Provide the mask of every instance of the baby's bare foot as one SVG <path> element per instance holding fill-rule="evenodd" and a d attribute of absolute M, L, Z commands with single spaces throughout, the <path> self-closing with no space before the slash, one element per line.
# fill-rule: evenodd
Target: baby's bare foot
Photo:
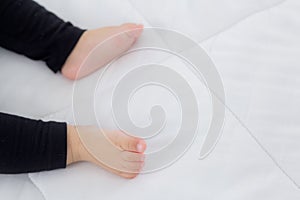
<path fill-rule="evenodd" d="M 143 25 L 139 25 L 128 23 L 120 26 L 108 27 L 101 28 L 84 32 L 80 39 L 67 59 L 62 69 L 62 74 L 66 77 L 73 80 L 81 78 L 95 71 L 101 67 L 109 63 L 113 59 L 129 49 L 134 43 L 140 35 L 143 29 Z M 90 59 L 84 62 L 88 55 Z M 80 66 L 82 68 L 79 70 Z M 92 51 L 92 55 L 90 54 Z"/>
<path fill-rule="evenodd" d="M 94 163 L 111 172 L 125 178 L 133 178 L 137 176 L 142 169 L 144 162 L 144 152 L 146 148 L 146 144 L 144 140 L 134 137 L 129 136 L 124 133 L 120 131 L 107 131 L 103 133 L 98 129 L 94 127 L 76 127 L 68 126 L 68 134 L 69 138 L 72 138 L 72 141 L 68 140 L 70 144 L 67 148 L 71 150 L 68 152 L 68 164 L 79 161 L 88 161 Z"/>

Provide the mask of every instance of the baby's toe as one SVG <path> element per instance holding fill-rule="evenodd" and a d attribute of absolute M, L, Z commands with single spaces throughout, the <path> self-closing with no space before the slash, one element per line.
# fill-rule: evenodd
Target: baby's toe
<path fill-rule="evenodd" d="M 144 162 L 133 162 L 123 161 L 121 164 L 122 167 L 121 171 L 129 173 L 139 173 L 142 169 L 144 165 Z"/>
<path fill-rule="evenodd" d="M 143 25 L 139 25 L 131 23 L 126 23 L 128 24 L 124 24 L 120 26 L 121 31 L 122 31 L 130 38 L 136 39 L 140 36 L 142 32 L 144 27 Z"/>
<path fill-rule="evenodd" d="M 140 153 L 130 152 L 126 151 L 122 151 L 124 152 L 121 152 L 121 157 L 124 161 L 137 162 L 141 162 L 145 160 L 145 155 Z"/>
<path fill-rule="evenodd" d="M 111 137 L 112 142 L 113 142 L 123 150 L 133 152 L 137 152 L 142 153 L 144 152 L 146 148 L 146 144 L 144 140 L 134 137 L 128 135 L 120 131 L 116 131 Z"/>

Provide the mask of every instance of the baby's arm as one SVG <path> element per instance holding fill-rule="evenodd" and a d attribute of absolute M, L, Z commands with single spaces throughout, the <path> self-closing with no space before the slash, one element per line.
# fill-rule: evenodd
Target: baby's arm
<path fill-rule="evenodd" d="M 0 113 L 0 173 L 11 174 L 33 172 L 62 168 L 66 167 L 67 136 L 67 127 L 66 123 L 54 122 L 44 122 L 40 120 L 34 120 L 8 114 Z"/>
<path fill-rule="evenodd" d="M 0 46 L 26 56 L 35 60 L 43 60 L 52 71 L 56 72 L 60 70 L 84 31 L 81 29 L 74 26 L 69 22 L 64 21 L 51 12 L 32 0 L 0 0 Z"/>

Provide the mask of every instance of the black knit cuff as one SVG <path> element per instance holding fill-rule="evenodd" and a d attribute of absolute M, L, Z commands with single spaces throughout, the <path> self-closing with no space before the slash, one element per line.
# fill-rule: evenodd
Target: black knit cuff
<path fill-rule="evenodd" d="M 47 156 L 48 161 L 48 165 L 47 170 L 51 170 L 61 168 L 65 168 L 66 166 L 67 152 L 67 127 L 66 123 L 52 122 L 48 122 L 49 129 L 49 133 L 48 138 L 49 136 L 48 145 L 48 158 Z"/>

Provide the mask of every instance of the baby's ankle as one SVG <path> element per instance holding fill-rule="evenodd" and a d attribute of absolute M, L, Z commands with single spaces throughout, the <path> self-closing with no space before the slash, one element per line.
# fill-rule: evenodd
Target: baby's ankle
<path fill-rule="evenodd" d="M 85 160 L 83 156 L 85 154 L 81 151 L 83 151 L 84 147 L 83 147 L 79 136 L 77 131 L 76 126 L 68 125 L 67 126 L 67 165 L 77 162 Z"/>

